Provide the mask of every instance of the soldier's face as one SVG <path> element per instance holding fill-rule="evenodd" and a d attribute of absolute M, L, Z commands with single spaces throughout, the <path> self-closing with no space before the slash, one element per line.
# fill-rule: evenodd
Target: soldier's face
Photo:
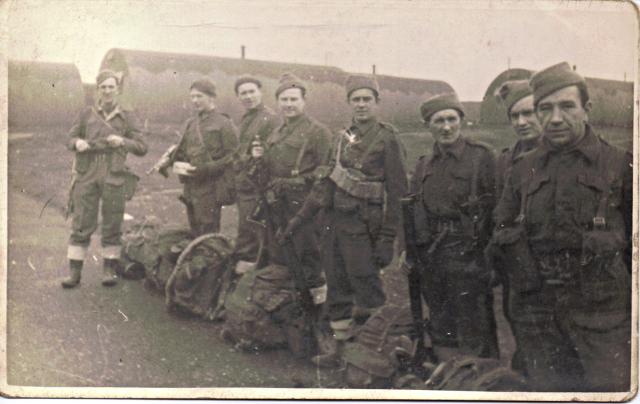
<path fill-rule="evenodd" d="M 113 102 L 118 93 L 118 85 L 116 79 L 111 77 L 98 84 L 98 96 L 101 102 L 109 104 Z"/>
<path fill-rule="evenodd" d="M 254 83 L 242 83 L 238 88 L 238 96 L 243 105 L 247 109 L 252 109 L 257 107 L 262 101 L 262 94 L 260 88 Z"/>
<path fill-rule="evenodd" d="M 194 108 L 197 112 L 201 112 L 206 111 L 211 109 L 215 106 L 214 102 L 214 98 L 209 95 L 202 92 L 194 88 L 190 92 L 190 96 L 191 102 Z"/>
<path fill-rule="evenodd" d="M 300 115 L 304 112 L 305 101 L 299 88 L 291 88 L 283 91 L 279 94 L 278 99 L 278 106 L 281 112 L 285 118 L 294 118 Z"/>
<path fill-rule="evenodd" d="M 460 136 L 461 117 L 458 111 L 454 109 L 446 109 L 434 113 L 430 118 L 427 127 L 437 143 L 446 146 L 450 145 L 456 142 Z"/>
<path fill-rule="evenodd" d="M 349 97 L 349 103 L 352 108 L 354 119 L 359 122 L 365 122 L 376 116 L 378 107 L 378 101 L 373 91 L 367 88 L 361 88 L 363 89 L 358 89 L 352 92 Z"/>
<path fill-rule="evenodd" d="M 554 145 L 559 146 L 570 144 L 582 138 L 585 132 L 585 126 L 588 121 L 588 111 L 591 109 L 589 101 L 584 107 L 582 104 L 579 90 L 577 86 L 569 86 L 561 89 L 540 100 L 537 106 L 536 113 L 543 129 L 543 134 L 546 139 Z"/>
<path fill-rule="evenodd" d="M 512 107 L 509 114 L 510 121 L 512 126 L 521 139 L 526 140 L 532 140 L 538 137 L 542 131 L 542 129 L 535 113 L 534 108 L 533 95 L 529 95 L 516 102 Z"/>

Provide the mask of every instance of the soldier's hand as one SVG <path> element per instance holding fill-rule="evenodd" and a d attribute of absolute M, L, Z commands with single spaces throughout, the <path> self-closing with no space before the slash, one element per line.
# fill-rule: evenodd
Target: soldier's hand
<path fill-rule="evenodd" d="M 90 148 L 90 146 L 88 142 L 83 139 L 77 139 L 75 143 L 75 149 L 79 152 L 84 152 Z"/>
<path fill-rule="evenodd" d="M 110 147 L 119 147 L 124 145 L 124 140 L 121 136 L 114 134 L 110 134 L 106 139 L 107 142 Z"/>
<path fill-rule="evenodd" d="M 286 229 L 279 228 L 276 234 L 276 241 L 281 245 L 285 244 L 293 235 L 294 233 L 300 225 L 302 221 L 298 216 L 294 216 L 287 224 Z"/>

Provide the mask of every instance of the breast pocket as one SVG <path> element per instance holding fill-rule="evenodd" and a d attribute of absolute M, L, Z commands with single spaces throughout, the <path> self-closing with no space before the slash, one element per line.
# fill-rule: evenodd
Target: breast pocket
<path fill-rule="evenodd" d="M 606 191 L 608 193 L 606 180 L 600 176 L 586 174 L 582 174 L 577 177 L 577 183 L 578 183 L 576 195 L 578 207 L 576 221 L 581 224 L 587 226 L 591 223 L 594 217 L 598 215 L 598 208 L 600 201 L 605 195 Z"/>
<path fill-rule="evenodd" d="M 212 126 L 204 126 L 202 130 L 203 139 L 208 153 L 209 153 L 212 158 L 216 159 L 221 157 L 223 145 L 222 142 L 222 133 L 219 127 Z"/>
<path fill-rule="evenodd" d="M 526 215 L 528 223 L 535 226 L 543 223 L 553 212 L 553 204 L 550 180 L 549 175 L 538 175 L 522 188 L 526 196 L 527 200 Z"/>
<path fill-rule="evenodd" d="M 452 195 L 454 200 L 461 204 L 466 203 L 471 190 L 472 173 L 470 170 L 462 169 L 453 170 L 451 174 L 451 181 L 447 191 Z"/>

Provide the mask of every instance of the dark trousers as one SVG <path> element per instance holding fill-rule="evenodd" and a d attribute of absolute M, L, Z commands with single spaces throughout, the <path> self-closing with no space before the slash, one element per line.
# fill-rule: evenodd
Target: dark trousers
<path fill-rule="evenodd" d="M 256 261 L 261 238 L 263 237 L 263 229 L 259 226 L 247 220 L 254 211 L 258 202 L 257 198 L 241 198 L 240 195 L 237 201 L 238 215 L 238 235 L 236 241 L 235 254 L 235 259 L 253 262 Z"/>
<path fill-rule="evenodd" d="M 191 231 L 194 237 L 209 233 L 214 233 L 219 232 L 220 228 L 221 212 L 221 206 L 220 206 L 209 200 L 203 199 L 193 199 L 191 200 L 187 200 L 186 204 L 188 220 Z"/>
<path fill-rule="evenodd" d="M 446 360 L 451 354 L 467 354 L 483 357 L 498 357 L 496 327 L 493 309 L 493 293 L 486 274 L 471 257 L 461 253 L 463 243 L 448 247 L 443 245 L 431 256 L 427 258 L 427 265 L 423 270 L 423 296 L 429 308 L 429 331 L 436 353 L 440 360 Z M 442 352 L 448 354 L 439 354 L 440 347 Z"/>
<path fill-rule="evenodd" d="M 329 318 L 334 321 L 351 318 L 354 305 L 366 308 L 374 308 L 382 306 L 386 302 L 378 267 L 374 263 L 373 258 L 374 246 L 373 242 L 374 238 L 369 225 L 358 212 L 345 212 L 335 211 L 328 215 L 329 223 L 325 229 L 323 244 L 323 262 L 327 278 L 328 294 L 327 298 Z"/>
<path fill-rule="evenodd" d="M 509 301 L 511 322 L 525 374 L 532 389 L 538 391 L 628 391 L 630 380 L 630 347 L 631 333 L 630 310 L 630 276 L 620 254 L 609 260 L 597 260 L 588 265 L 577 268 L 577 277 L 563 284 L 545 281 L 540 290 L 521 294 L 512 287 Z"/>

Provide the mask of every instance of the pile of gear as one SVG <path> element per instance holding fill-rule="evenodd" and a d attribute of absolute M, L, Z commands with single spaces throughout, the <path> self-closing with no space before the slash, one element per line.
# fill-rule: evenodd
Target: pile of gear
<path fill-rule="evenodd" d="M 270 264 L 260 268 L 253 267 L 242 274 L 236 273 L 232 256 L 234 241 L 219 233 L 209 233 L 194 239 L 187 228 L 161 228 L 155 218 L 140 222 L 134 222 L 124 234 L 124 263 L 120 275 L 128 279 L 143 279 L 148 290 L 163 294 L 167 308 L 172 311 L 194 316 L 210 321 L 224 321 L 221 333 L 223 340 L 242 352 L 253 352 L 271 349 L 287 349 L 295 356 L 301 358 L 336 349 L 320 310 L 314 313 L 306 312 L 291 272 L 285 265 Z M 342 348 L 343 362 L 339 369 L 344 386 L 352 388 L 393 388 L 443 390 L 522 391 L 526 387 L 522 377 L 494 359 L 483 359 L 470 356 L 456 357 L 436 365 L 421 353 L 418 344 L 424 342 L 412 337 L 414 324 L 409 305 L 388 303 L 373 312 L 364 323 L 354 328 L 353 334 Z"/>

